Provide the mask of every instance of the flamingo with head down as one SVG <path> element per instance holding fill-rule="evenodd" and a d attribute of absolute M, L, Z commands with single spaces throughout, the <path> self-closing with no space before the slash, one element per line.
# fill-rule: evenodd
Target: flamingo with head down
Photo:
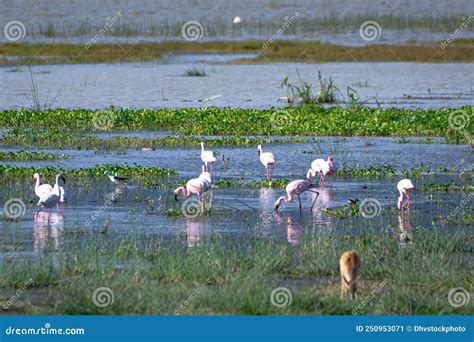
<path fill-rule="evenodd" d="M 397 186 L 398 192 L 399 190 L 400 195 L 397 202 L 397 206 L 399 210 L 403 210 L 406 205 L 407 209 L 409 209 L 410 205 L 410 197 L 409 195 L 410 191 L 414 190 L 415 188 L 411 180 L 409 179 L 403 179 L 398 182 Z M 404 203 L 403 201 L 406 196 L 406 200 Z"/>
<path fill-rule="evenodd" d="M 190 197 L 193 193 L 198 195 L 199 200 L 202 200 L 202 197 L 205 192 L 214 187 L 212 185 L 212 181 L 210 173 L 206 171 L 205 166 L 202 166 L 202 172 L 198 178 L 191 179 L 187 182 L 185 187 L 182 186 L 177 188 L 174 192 L 175 196 L 175 200 L 178 200 L 179 193 L 186 197 Z"/>
<path fill-rule="evenodd" d="M 313 202 L 311 208 L 312 212 L 314 205 L 316 201 L 319 196 L 319 192 L 315 190 L 314 191 L 315 185 L 308 180 L 296 180 L 291 182 L 286 186 L 287 198 L 285 196 L 281 196 L 275 203 L 275 210 L 277 211 L 281 205 L 282 202 L 289 203 L 292 201 L 295 195 L 298 196 L 300 212 L 302 208 L 300 196 L 303 193 L 307 191 L 312 192 L 317 194 L 317 195 Z"/>

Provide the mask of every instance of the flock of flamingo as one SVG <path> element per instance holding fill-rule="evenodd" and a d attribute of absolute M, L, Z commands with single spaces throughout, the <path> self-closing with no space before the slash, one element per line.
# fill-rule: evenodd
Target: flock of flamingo
<path fill-rule="evenodd" d="M 311 181 L 319 173 L 319 183 L 322 189 L 324 189 L 325 183 L 325 177 L 330 176 L 330 186 L 332 190 L 332 179 L 337 171 L 337 167 L 331 155 L 326 159 L 315 159 L 308 170 L 306 175 L 306 179 L 298 179 L 291 182 L 286 186 L 286 190 L 287 196 L 282 196 L 277 199 L 274 206 L 277 211 L 283 202 L 291 203 L 294 197 L 298 197 L 300 211 L 302 207 L 300 195 L 307 191 L 318 194 L 312 203 L 311 210 L 312 210 L 320 193 L 314 189 L 318 186 Z M 216 188 L 212 185 L 211 170 L 212 166 L 217 160 L 212 151 L 206 150 L 204 142 L 201 142 L 201 159 L 203 163 L 201 174 L 196 178 L 190 179 L 185 186 L 178 187 L 174 192 L 176 201 L 180 193 L 187 198 L 193 194 L 197 194 L 199 200 L 202 201 L 203 194 L 211 188 Z M 414 185 L 410 179 L 403 179 L 398 182 L 397 187 L 400 195 L 397 202 L 398 209 L 402 210 L 410 205 L 410 191 L 414 189 Z M 265 168 L 266 178 L 271 181 L 272 177 L 272 168 L 276 163 L 276 159 L 273 153 L 269 152 L 264 152 L 262 146 L 258 144 L 257 149 L 258 155 L 262 164 Z"/>
<path fill-rule="evenodd" d="M 322 189 L 324 189 L 325 183 L 325 177 L 330 176 L 330 186 L 332 189 L 332 179 L 337 171 L 337 167 L 332 157 L 330 156 L 326 159 L 317 159 L 312 162 L 310 167 L 307 172 L 306 179 L 298 179 L 291 182 L 286 186 L 286 190 L 287 196 L 282 196 L 277 199 L 274 206 L 277 211 L 283 202 L 290 204 L 296 195 L 298 197 L 300 212 L 302 208 L 300 195 L 306 192 L 313 192 L 317 195 L 312 204 L 311 209 L 312 210 L 320 193 L 314 189 L 318 186 L 311 181 L 319 173 L 319 183 Z M 181 186 L 174 190 L 175 200 L 181 194 L 186 197 L 196 194 L 202 203 L 204 193 L 213 188 L 211 173 L 212 166 L 217 160 L 212 151 L 206 150 L 204 142 L 201 142 L 201 149 L 202 171 L 198 177 L 188 180 L 185 186 Z M 56 181 L 54 185 L 46 184 L 41 184 L 40 175 L 36 173 L 32 176 L 35 183 L 35 193 L 39 199 L 37 204 L 38 210 L 35 216 L 35 220 L 38 216 L 39 212 L 43 209 L 50 209 L 56 207 L 59 213 L 62 204 L 66 199 L 66 192 L 63 186 L 65 183 L 65 177 L 61 174 L 56 174 Z M 414 189 L 414 185 L 410 179 L 403 179 L 398 182 L 397 187 L 400 195 L 397 202 L 398 209 L 401 210 L 410 205 L 410 191 Z M 272 177 L 272 168 L 276 163 L 276 159 L 273 153 L 269 152 L 264 152 L 262 146 L 258 145 L 257 149 L 258 155 L 262 164 L 265 168 L 266 178 L 271 181 Z M 127 177 L 122 177 L 117 174 L 113 175 L 107 171 L 104 173 L 114 184 L 120 184 L 126 181 Z"/>

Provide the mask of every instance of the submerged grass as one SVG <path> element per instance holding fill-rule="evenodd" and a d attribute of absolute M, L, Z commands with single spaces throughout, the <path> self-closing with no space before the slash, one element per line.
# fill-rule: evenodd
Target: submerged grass
<path fill-rule="evenodd" d="M 227 239 L 215 234 L 190 249 L 185 247 L 186 236 L 180 236 L 172 241 L 157 240 L 149 237 L 142 239 L 133 236 L 111 240 L 101 235 L 87 242 L 77 237 L 54 253 L 46 253 L 32 261 L 20 258 L 0 264 L 0 297 L 4 302 L 23 284 L 32 278 L 32 286 L 27 287 L 19 301 L 13 303 L 8 309 L 10 313 L 87 315 L 92 314 L 112 315 L 149 314 L 211 315 L 216 314 L 263 315 L 348 315 L 352 314 L 443 315 L 473 315 L 473 303 L 457 308 L 450 305 L 447 298 L 450 290 L 459 286 L 472 291 L 472 279 L 467 255 L 473 253 L 472 234 L 461 231 L 451 235 L 415 228 L 413 245 L 401 247 L 390 230 L 378 231 L 368 228 L 355 237 L 348 232 L 322 233 L 307 239 L 295 248 L 279 240 L 257 235 L 250 238 Z M 357 250 L 361 258 L 359 297 L 353 301 L 339 298 L 338 259 L 343 250 Z M 278 308 L 270 303 L 270 292 L 277 287 L 286 287 L 292 292 L 292 301 L 286 307 Z M 114 301 L 106 307 L 95 306 L 92 299 L 94 291 L 100 287 L 107 287 L 114 295 Z M 381 286 L 381 291 L 363 304 L 375 286 Z"/>
<path fill-rule="evenodd" d="M 460 141 L 466 141 L 461 130 L 457 130 L 450 125 L 450 116 L 463 115 L 467 124 L 462 130 L 471 133 L 474 129 L 474 112 L 471 107 L 447 109 L 401 109 L 345 108 L 337 106 L 328 108 L 315 105 L 307 105 L 282 109 L 278 108 L 266 110 L 210 107 L 204 108 L 160 109 L 156 110 L 136 109 L 109 109 L 113 130 L 161 129 L 171 130 L 183 135 L 237 135 L 250 136 L 283 135 L 380 136 L 408 136 L 412 135 L 433 136 L 443 136 Z M 93 123 L 97 112 L 92 110 L 74 110 L 62 109 L 39 111 L 21 109 L 0 112 L 0 128 L 45 128 L 54 127 L 80 131 L 94 130 Z"/>

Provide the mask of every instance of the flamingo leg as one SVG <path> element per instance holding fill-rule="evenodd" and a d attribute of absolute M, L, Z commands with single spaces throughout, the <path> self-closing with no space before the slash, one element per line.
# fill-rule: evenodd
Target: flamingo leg
<path fill-rule="evenodd" d="M 318 199 L 319 195 L 319 192 L 318 192 L 314 190 L 307 190 L 309 191 L 317 194 L 317 195 L 313 202 L 311 207 L 311 211 L 312 211 L 317 199 Z"/>
<path fill-rule="evenodd" d="M 299 204 L 300 214 L 302 210 L 302 205 L 300 197 L 300 195 L 296 195 L 298 196 Z"/>
<path fill-rule="evenodd" d="M 269 166 L 269 179 L 271 182 L 272 178 L 272 168 L 273 167 Z"/>
<path fill-rule="evenodd" d="M 267 165 L 266 168 L 266 179 L 269 180 L 269 170 Z"/>
<path fill-rule="evenodd" d="M 321 172 L 320 174 L 320 179 L 321 187 L 324 191 L 324 176 Z"/>
<path fill-rule="evenodd" d="M 37 211 L 35 215 L 35 221 L 37 221 L 38 217 L 38 215 L 40 212 L 42 208 L 41 206 Z"/>

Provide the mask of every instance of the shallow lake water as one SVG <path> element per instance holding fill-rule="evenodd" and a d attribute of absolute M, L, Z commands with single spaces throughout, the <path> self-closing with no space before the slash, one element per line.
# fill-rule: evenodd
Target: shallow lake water
<path fill-rule="evenodd" d="M 436 193 L 418 191 L 413 194 L 411 211 L 400 215 L 395 206 L 397 195 L 396 186 L 399 176 L 381 179 L 364 179 L 335 176 L 333 189 L 321 190 L 313 211 L 309 210 L 315 194 L 302 194 L 303 211 L 299 212 L 297 199 L 287 205 L 283 204 L 278 214 L 274 210 L 274 201 L 285 193 L 284 189 L 258 189 L 242 187 L 216 189 L 206 194 L 206 208 L 211 208 L 210 213 L 192 218 L 167 214 L 170 209 L 181 211 L 183 200 L 175 203 L 171 187 L 143 187 L 139 181 L 131 180 L 128 187 L 110 204 L 105 201 L 116 193 L 116 187 L 106 179 L 69 179 L 66 185 L 69 199 L 59 215 L 54 209 L 48 225 L 47 214 L 41 214 L 36 223 L 33 218 L 36 200 L 32 183 L 5 180 L 0 192 L 2 202 L 13 197 L 21 198 L 26 204 L 26 213 L 17 221 L 0 220 L 0 253 L 2 258 L 33 257 L 42 250 L 54 250 L 61 244 L 67 244 L 80 239 L 114 239 L 135 234 L 140 239 L 165 238 L 178 238 L 191 248 L 213 233 L 235 237 L 250 237 L 256 234 L 274 236 L 296 246 L 304 239 L 310 239 L 326 232 L 347 232 L 359 233 L 371 228 L 390 233 L 397 240 L 403 232 L 413 238 L 405 246 L 416 242 L 416 228 L 441 229 L 434 222 L 450 213 L 467 195 L 460 192 Z M 445 167 L 455 172 L 426 175 L 414 181 L 416 187 L 435 182 L 463 182 L 458 171 L 470 171 L 473 159 L 466 145 L 457 145 L 413 143 L 400 144 L 389 138 L 318 138 L 316 143 L 268 144 L 263 146 L 278 157 L 273 176 L 294 179 L 303 178 L 312 160 L 333 153 L 338 164 L 350 167 L 365 167 L 386 162 L 399 170 L 406 170 L 422 162 L 429 171 Z M 20 163 L 13 163 L 20 165 L 53 165 L 65 168 L 90 167 L 98 163 L 124 163 L 168 167 L 178 170 L 178 175 L 163 179 L 185 183 L 186 179 L 198 176 L 201 164 L 198 149 L 158 149 L 152 152 L 132 151 L 97 154 L 92 151 L 59 151 L 71 157 L 67 160 Z M 214 179 L 225 178 L 249 180 L 262 179 L 264 170 L 257 157 L 256 148 L 212 148 L 219 155 L 230 156 L 229 169 L 223 170 L 218 162 L 214 169 Z M 374 199 L 379 203 L 378 214 L 371 218 L 353 217 L 340 218 L 324 214 L 322 208 L 343 208 L 349 199 Z M 458 228 L 461 224 L 456 220 L 448 222 L 444 229 Z M 107 228 L 107 237 L 99 232 Z"/>
<path fill-rule="evenodd" d="M 312 83 L 315 92 L 319 89 L 318 70 L 326 78 L 332 78 L 341 92 L 339 96 L 340 101 L 346 100 L 346 87 L 355 89 L 367 106 L 377 106 L 376 99 L 383 107 L 429 108 L 454 107 L 470 105 L 474 102 L 474 84 L 471 76 L 474 72 L 473 63 L 420 64 L 416 63 L 323 63 L 319 64 L 297 63 L 281 63 L 250 65 L 237 65 L 219 64 L 215 61 L 228 62 L 230 56 L 214 55 L 197 55 L 204 63 L 197 63 L 188 56 L 164 59 L 163 63 L 137 63 L 85 65 L 45 65 L 32 67 L 34 81 L 37 86 L 41 106 L 94 109 L 112 106 L 138 108 L 167 108 L 225 106 L 244 108 L 268 108 L 287 105 L 277 102 L 279 98 L 286 95 L 286 90 L 281 88 L 281 81 L 288 75 L 290 83 L 299 84 L 297 69 L 306 82 Z M 0 71 L 0 110 L 32 106 L 31 76 L 27 68 L 16 68 L 2 67 Z M 204 68 L 209 76 L 203 77 L 187 77 L 182 75 L 192 67 Z"/>
<path fill-rule="evenodd" d="M 85 44 L 109 23 L 106 34 L 100 37 L 99 43 L 133 43 L 145 41 L 182 40 L 181 29 L 184 22 L 197 21 L 202 25 L 202 40 L 231 40 L 254 39 L 269 40 L 279 29 L 278 39 L 293 39 L 328 42 L 347 45 L 360 45 L 371 43 L 363 40 L 359 34 L 359 26 L 364 22 L 370 20 L 378 20 L 382 30 L 377 43 L 391 43 L 409 40 L 444 40 L 458 27 L 451 24 L 449 28 L 444 26 L 446 20 L 456 22 L 463 16 L 472 13 L 474 5 L 470 0 L 436 1 L 424 0 L 420 1 L 400 0 L 379 1 L 321 0 L 275 0 L 262 2 L 249 0 L 236 0 L 224 1 L 220 0 L 202 1 L 183 0 L 175 1 L 147 1 L 109 0 L 97 2 L 78 0 L 70 0 L 66 2 L 59 0 L 40 1 L 20 0 L 3 0 L 0 22 L 15 20 L 21 21 L 25 26 L 26 34 L 22 41 L 39 43 L 52 42 L 71 42 Z M 456 38 L 469 38 L 474 35 L 468 25 Z M 238 15 L 242 21 L 238 24 L 233 24 L 233 20 Z M 119 20 L 112 19 L 120 13 Z M 0 42 L 6 38 L 0 36 Z"/>

